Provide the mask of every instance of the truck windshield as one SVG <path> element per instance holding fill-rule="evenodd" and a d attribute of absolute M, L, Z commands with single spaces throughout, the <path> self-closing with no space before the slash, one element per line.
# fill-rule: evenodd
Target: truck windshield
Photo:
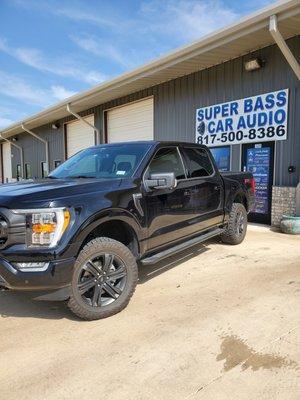
<path fill-rule="evenodd" d="M 151 144 L 146 144 L 136 143 L 134 144 L 106 145 L 85 149 L 76 154 L 62 164 L 49 175 L 49 178 L 55 179 L 67 179 L 86 178 L 107 179 L 127 177 L 131 177 L 140 162 L 151 146 Z"/>

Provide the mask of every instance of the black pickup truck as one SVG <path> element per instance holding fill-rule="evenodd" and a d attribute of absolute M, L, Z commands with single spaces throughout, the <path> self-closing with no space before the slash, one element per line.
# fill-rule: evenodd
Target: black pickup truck
<path fill-rule="evenodd" d="M 30 291 L 34 298 L 42 300 L 67 300 L 69 308 L 78 316 L 87 320 L 100 319 L 117 313 L 127 305 L 135 289 L 138 279 L 138 264 L 151 264 L 193 245 L 219 235 L 223 242 L 234 245 L 243 242 L 247 227 L 247 213 L 251 208 L 254 196 L 254 181 L 251 173 L 220 173 L 207 147 L 196 144 L 152 141 L 108 144 L 92 147 L 77 153 L 52 172 L 46 179 L 26 181 L 0 186 L 0 286 L 6 289 Z"/>

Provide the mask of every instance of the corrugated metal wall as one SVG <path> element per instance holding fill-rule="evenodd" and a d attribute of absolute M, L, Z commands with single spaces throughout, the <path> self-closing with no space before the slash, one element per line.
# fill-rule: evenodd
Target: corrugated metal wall
<path fill-rule="evenodd" d="M 295 186 L 300 179 L 300 85 L 295 75 L 283 57 L 277 46 L 271 46 L 251 54 L 266 61 L 265 66 L 260 70 L 253 72 L 246 72 L 244 68 L 244 60 L 249 59 L 249 55 L 191 75 L 165 83 L 154 89 L 155 93 L 155 138 L 163 140 L 174 140 L 195 141 L 195 112 L 197 108 L 260 94 L 281 89 L 289 88 L 288 140 L 276 142 L 275 185 Z M 232 151 L 232 168 L 238 170 L 240 166 L 240 145 L 234 145 Z M 289 45 L 294 55 L 300 60 L 300 36 L 289 40 Z M 296 173 L 288 174 L 288 165 L 296 165 Z"/>
<path fill-rule="evenodd" d="M 288 140 L 276 143 L 275 185 L 295 186 L 299 182 L 300 160 L 300 84 L 276 45 L 274 45 L 237 59 L 232 60 L 215 67 L 173 80 L 137 93 L 132 94 L 88 110 L 80 115 L 95 114 L 95 124 L 100 131 L 102 143 L 104 139 L 104 110 L 146 97 L 154 95 L 154 131 L 155 139 L 162 140 L 168 140 L 195 141 L 195 114 L 197 108 L 286 88 L 290 88 L 289 103 Z M 49 125 L 33 130 L 38 134 L 49 139 L 50 143 L 50 150 L 51 168 L 55 159 L 64 159 L 64 141 L 63 124 L 75 118 L 71 116 L 60 121 L 60 129 L 55 131 Z M 41 176 L 40 162 L 44 160 L 44 145 L 27 134 L 18 135 L 18 144 L 24 146 L 24 154 L 25 162 L 31 162 L 32 166 L 33 176 Z M 266 61 L 265 66 L 260 70 L 250 73 L 244 70 L 244 60 L 257 56 Z M 241 156 L 240 145 L 233 145 L 232 150 L 232 169 L 239 170 Z M 289 40 L 288 43 L 294 55 L 300 60 L 300 35 Z M 14 148 L 13 153 L 13 177 L 15 175 L 18 153 Z M 289 174 L 287 170 L 289 165 L 295 165 L 296 173 Z"/>

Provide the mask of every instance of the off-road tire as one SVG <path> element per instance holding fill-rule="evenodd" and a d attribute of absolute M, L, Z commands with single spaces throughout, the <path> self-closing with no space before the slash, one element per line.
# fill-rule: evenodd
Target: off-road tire
<path fill-rule="evenodd" d="M 78 317 L 85 320 L 97 320 L 111 316 L 123 310 L 128 304 L 135 290 L 138 279 L 138 270 L 136 260 L 131 251 L 123 244 L 115 240 L 104 237 L 99 237 L 86 244 L 79 254 L 75 262 L 68 305 L 69 309 Z M 89 304 L 86 304 L 77 288 L 79 275 L 82 270 L 82 266 L 89 260 L 101 253 L 112 254 L 121 259 L 126 268 L 126 281 L 124 289 L 117 299 L 110 304 L 103 306 L 99 306 L 95 307 Z"/>
<path fill-rule="evenodd" d="M 234 245 L 240 244 L 244 239 L 246 234 L 247 228 L 247 212 L 243 204 L 238 203 L 234 203 L 231 211 L 229 217 L 229 221 L 226 229 L 221 235 L 221 240 L 225 243 L 229 244 Z M 243 228 L 241 232 L 238 225 L 240 217 L 243 218 Z"/>

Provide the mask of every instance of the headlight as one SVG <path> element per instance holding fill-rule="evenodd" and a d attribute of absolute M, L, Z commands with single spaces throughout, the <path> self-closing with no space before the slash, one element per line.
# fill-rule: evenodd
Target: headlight
<path fill-rule="evenodd" d="M 52 208 L 46 209 L 15 210 L 12 212 L 26 215 L 26 242 L 28 247 L 49 247 L 47 248 L 55 247 L 70 223 L 70 211 L 64 208 Z"/>

